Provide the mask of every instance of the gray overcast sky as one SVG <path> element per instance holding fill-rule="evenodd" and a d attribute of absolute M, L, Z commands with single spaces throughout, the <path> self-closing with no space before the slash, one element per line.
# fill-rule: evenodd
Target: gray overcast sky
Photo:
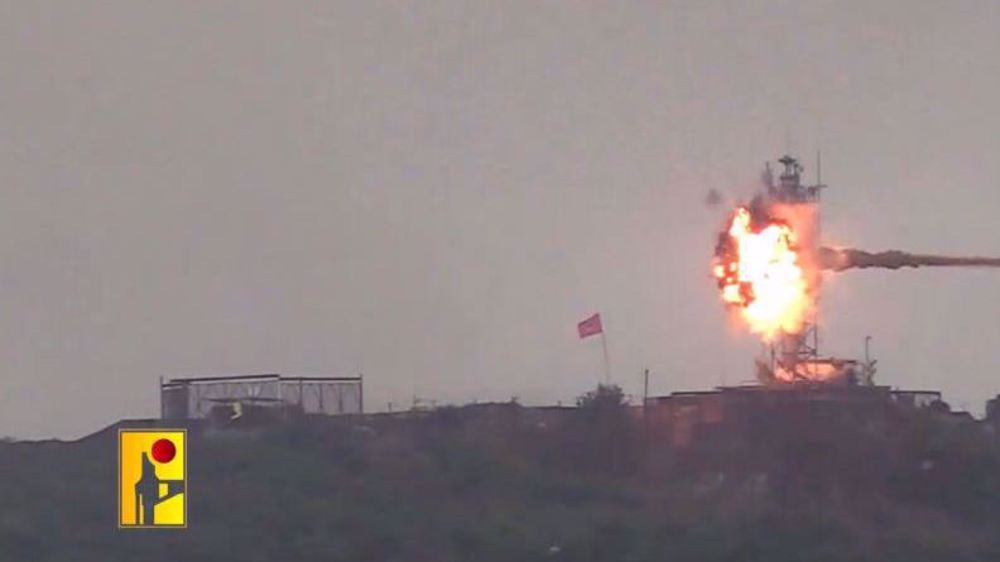
<path fill-rule="evenodd" d="M 409 402 L 414 394 L 444 402 L 507 399 L 515 394 L 528 404 L 571 400 L 601 378 L 600 342 L 576 340 L 575 323 L 596 310 L 605 316 L 615 379 L 631 393 L 641 393 L 641 368 L 653 369 L 653 392 L 703 388 L 750 379 L 757 342 L 729 326 L 707 271 L 715 233 L 725 211 L 702 204 L 710 187 L 737 198 L 749 193 L 765 159 L 774 159 L 787 145 L 803 156 L 811 178 L 815 149 L 823 150 L 825 240 L 871 248 L 1000 255 L 1000 2 L 977 2 L 641 2 L 36 2 L 1 1 L 0 14 L 0 435 L 80 437 L 120 418 L 157 415 L 156 377 L 269 372 L 324 374 L 364 370 L 369 410 Z M 873 335 L 883 385 L 943 389 L 954 406 L 982 410 L 982 400 L 1000 391 L 1000 273 L 992 271 L 847 272 L 825 284 L 823 312 L 825 351 L 859 355 L 865 333 Z"/>

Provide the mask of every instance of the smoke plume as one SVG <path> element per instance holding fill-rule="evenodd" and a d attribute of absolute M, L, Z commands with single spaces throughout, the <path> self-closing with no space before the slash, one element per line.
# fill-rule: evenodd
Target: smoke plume
<path fill-rule="evenodd" d="M 899 269 L 905 267 L 1000 267 L 1000 258 L 972 257 L 963 257 L 915 254 L 894 250 L 872 253 L 852 248 L 838 249 L 823 247 L 819 249 L 819 261 L 821 268 L 825 270 L 840 271 L 857 268 L 870 268 Z"/>

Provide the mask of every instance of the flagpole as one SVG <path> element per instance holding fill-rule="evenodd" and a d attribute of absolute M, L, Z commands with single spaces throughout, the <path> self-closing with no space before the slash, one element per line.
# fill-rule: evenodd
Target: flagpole
<path fill-rule="evenodd" d="M 602 345 L 605 367 L 605 384 L 609 385 L 611 381 L 611 373 L 609 357 L 605 333 L 602 325 L 601 338 Z"/>

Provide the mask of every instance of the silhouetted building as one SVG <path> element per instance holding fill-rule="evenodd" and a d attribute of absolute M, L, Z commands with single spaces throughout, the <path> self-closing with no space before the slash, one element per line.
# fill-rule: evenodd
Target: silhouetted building
<path fill-rule="evenodd" d="M 651 431 L 678 447 L 685 447 L 698 440 L 710 440 L 715 436 L 737 436 L 763 431 L 771 427 L 821 427 L 824 423 L 841 422 L 864 426 L 877 431 L 885 427 L 895 412 L 925 408 L 940 401 L 940 393 L 935 391 L 893 391 L 891 387 L 813 383 L 720 387 L 712 391 L 678 392 L 665 396 L 647 398 L 646 410 Z"/>
<path fill-rule="evenodd" d="M 205 419 L 216 421 L 243 419 L 263 420 L 291 413 L 334 415 L 363 413 L 363 376 L 331 377 L 289 377 L 278 374 L 259 375 L 198 377 L 194 378 L 173 378 L 161 383 L 161 418 L 172 420 Z"/>

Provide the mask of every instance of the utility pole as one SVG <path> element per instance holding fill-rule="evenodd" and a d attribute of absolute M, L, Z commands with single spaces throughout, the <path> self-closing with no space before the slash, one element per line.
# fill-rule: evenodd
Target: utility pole
<path fill-rule="evenodd" d="M 364 393 L 363 389 L 364 385 L 363 380 L 363 372 L 359 372 L 358 377 L 359 382 L 358 393 L 359 413 L 363 415 L 364 413 Z"/>
<path fill-rule="evenodd" d="M 649 441 L 649 430 L 648 407 L 649 381 L 649 368 L 644 368 L 644 385 L 642 410 L 643 424 L 643 438 L 645 442 L 643 450 L 644 450 Z"/>
<path fill-rule="evenodd" d="M 647 367 L 644 371 L 644 381 L 643 404 L 643 417 L 645 420 L 647 413 L 647 408 L 649 388 L 649 370 Z"/>

